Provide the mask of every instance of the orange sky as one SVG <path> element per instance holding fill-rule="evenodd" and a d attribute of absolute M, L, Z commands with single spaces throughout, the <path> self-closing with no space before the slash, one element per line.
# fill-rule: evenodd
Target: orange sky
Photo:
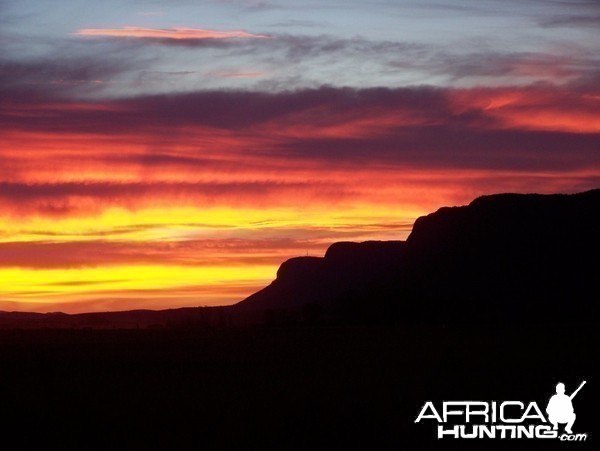
<path fill-rule="evenodd" d="M 352 0 L 339 4 L 309 0 L 162 2 L 147 0 L 60 0 L 45 2 L 26 0 L 0 3 L 0 310 L 77 312 L 233 304 L 271 282 L 283 260 L 300 255 L 321 256 L 334 241 L 406 239 L 416 218 L 444 206 L 466 204 L 478 196 L 501 192 L 571 193 L 600 187 L 600 71 L 597 0 L 540 3 L 536 0 L 367 2 Z"/>
<path fill-rule="evenodd" d="M 600 126 L 596 94 L 542 88 L 358 90 L 326 89 L 268 95 L 240 93 L 200 94 L 84 102 L 39 99 L 2 104 L 0 191 L 0 310 L 76 312 L 228 304 L 239 301 L 273 279 L 279 263 L 296 255 L 322 255 L 329 244 L 339 240 L 405 239 L 415 218 L 442 206 L 466 203 L 478 195 L 500 191 L 539 192 L 572 191 L 593 187 L 600 174 L 596 156 Z"/>

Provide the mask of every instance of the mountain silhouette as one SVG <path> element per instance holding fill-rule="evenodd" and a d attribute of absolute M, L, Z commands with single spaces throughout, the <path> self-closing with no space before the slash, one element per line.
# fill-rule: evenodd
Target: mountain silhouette
<path fill-rule="evenodd" d="M 324 257 L 297 257 L 284 262 L 278 270 L 276 279 L 268 286 L 233 306 L 188 308 L 158 311 L 142 310 L 71 315 L 60 313 L 39 314 L 35 313 L 0 312 L 0 328 L 152 328 L 311 321 L 353 323 L 476 323 L 481 322 L 582 323 L 591 321 L 599 271 L 600 189 L 570 195 L 502 194 L 480 197 L 466 206 L 441 208 L 436 212 L 417 219 L 407 241 L 338 242 L 330 246 Z"/>
<path fill-rule="evenodd" d="M 356 322 L 458 323 L 463 322 L 578 322 L 591 320 L 594 288 L 597 284 L 600 219 L 600 189 L 572 195 L 502 194 L 477 198 L 467 206 L 443 208 L 417 220 L 406 242 L 397 241 L 332 244 L 323 258 L 309 257 L 294 258 L 281 264 L 276 281 L 233 307 L 242 318 L 259 312 L 276 321 L 310 316 Z"/>
<path fill-rule="evenodd" d="M 423 449 L 446 447 L 506 449 L 507 440 L 459 441 L 436 438 L 436 421 L 414 422 L 426 400 L 535 400 L 543 409 L 560 381 L 570 392 L 594 374 L 595 310 L 592 303 L 597 299 L 600 190 L 573 195 L 498 195 L 478 198 L 468 206 L 445 208 L 417 220 L 407 241 L 334 243 L 322 258 L 302 257 L 285 261 L 271 284 L 234 306 L 78 314 L 0 313 L 0 412 L 5 432 L 17 431 L 15 441 L 27 449 L 36 449 L 37 438 L 78 449 L 90 449 L 90 443 L 109 449 L 226 449 L 234 447 L 288 449 L 324 447 L 358 449 Z M 585 391 L 574 400 L 576 434 L 595 430 L 595 399 Z M 36 433 L 22 434 L 23 424 Z M 530 449 L 532 440 L 520 441 Z"/>

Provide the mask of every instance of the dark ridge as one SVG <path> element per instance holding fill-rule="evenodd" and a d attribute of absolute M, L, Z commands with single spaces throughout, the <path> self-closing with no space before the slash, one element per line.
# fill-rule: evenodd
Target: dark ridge
<path fill-rule="evenodd" d="M 152 310 L 140 310 L 73 314 L 57 313 L 42 313 L 0 312 L 0 329 L 41 329 L 45 328 L 58 329 L 141 329 L 186 328 L 204 325 L 227 325 L 226 307 L 191 307 L 156 311 Z"/>
<path fill-rule="evenodd" d="M 293 259 L 283 264 L 277 278 L 272 284 L 233 307 L 243 318 L 249 311 L 260 312 L 271 321 L 304 320 L 307 313 L 328 321 L 416 323 L 534 322 L 590 322 L 598 269 L 600 217 L 600 189 L 572 195 L 504 194 L 480 197 L 467 206 L 443 208 L 417 220 L 406 242 L 335 243 L 331 246 L 323 259 Z M 290 262 L 294 269 L 287 271 Z"/>
<path fill-rule="evenodd" d="M 372 241 L 361 243 L 342 242 L 331 245 L 323 258 L 311 257 L 292 258 L 281 265 L 273 283 L 234 306 L 210 308 L 189 308 L 158 311 L 143 310 L 72 315 L 0 312 L 0 328 L 142 328 L 187 327 L 258 323 L 320 322 L 345 323 L 561 323 L 591 323 L 599 271 L 600 189 L 572 195 L 502 194 L 477 198 L 467 206 L 442 208 L 434 213 L 417 219 L 407 241 Z"/>

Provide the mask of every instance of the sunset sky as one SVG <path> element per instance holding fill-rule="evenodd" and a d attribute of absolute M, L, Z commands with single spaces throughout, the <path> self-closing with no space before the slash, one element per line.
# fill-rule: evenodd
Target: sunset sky
<path fill-rule="evenodd" d="M 573 192 L 600 187 L 600 3 L 596 0 L 353 0 L 335 1 L 171 0 L 0 0 L 0 310 L 74 312 L 232 304 L 273 280 L 280 262 L 297 255 L 321 256 L 330 243 L 344 240 L 405 239 L 415 218 L 445 205 L 462 205 L 480 195 L 501 192 Z"/>

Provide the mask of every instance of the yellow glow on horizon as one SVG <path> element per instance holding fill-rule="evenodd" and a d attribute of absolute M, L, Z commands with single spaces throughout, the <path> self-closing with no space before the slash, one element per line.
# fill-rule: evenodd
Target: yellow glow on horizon
<path fill-rule="evenodd" d="M 197 208 L 193 207 L 151 208 L 132 210 L 121 208 L 109 208 L 97 215 L 56 217 L 38 216 L 10 218 L 0 217 L 1 242 L 48 241 L 71 241 L 97 239 L 123 240 L 144 242 L 150 240 L 174 241 L 189 238 L 191 233 L 196 237 L 206 235 L 214 236 L 229 230 L 242 229 L 255 230 L 271 228 L 322 227 L 359 226 L 376 222 L 405 219 L 411 222 L 424 211 L 403 210 L 390 216 L 390 206 L 353 206 L 312 208 L 308 209 L 296 208 Z"/>
<path fill-rule="evenodd" d="M 93 294 L 142 290 L 146 291 L 172 289 L 190 286 L 212 286 L 238 284 L 270 280 L 274 278 L 276 269 L 271 265 L 260 265 L 239 267 L 233 266 L 207 266 L 196 267 L 192 266 L 158 265 L 133 265 L 129 266 L 59 269 L 0 268 L 0 298 L 4 301 L 17 302 L 22 301 L 52 304 L 69 299 L 74 295 L 88 296 Z"/>
<path fill-rule="evenodd" d="M 261 249 L 260 241 L 286 239 L 312 242 L 311 255 L 322 255 L 328 245 L 339 240 L 331 238 L 341 231 L 350 234 L 341 236 L 367 236 L 371 239 L 404 239 L 407 229 L 390 231 L 386 225 L 404 220 L 409 223 L 423 212 L 383 206 L 353 204 L 311 205 L 307 209 L 300 200 L 297 205 L 285 208 L 274 206 L 238 208 L 221 206 L 210 208 L 180 206 L 131 209 L 111 207 L 102 211 L 85 215 L 47 216 L 0 216 L 0 244 L 6 244 L 10 255 L 10 243 L 22 243 L 27 250 L 27 243 L 66 243 L 97 241 L 97 247 L 85 248 L 101 252 L 102 243 L 121 243 L 125 258 L 122 262 L 98 259 L 91 254 L 87 266 L 85 257 L 80 255 L 83 265 L 75 267 L 36 268 L 35 253 L 30 256 L 31 265 L 0 267 L 0 310 L 82 312 L 87 311 L 126 310 L 134 308 L 164 308 L 205 305 L 225 305 L 238 302 L 273 280 L 279 265 L 288 258 L 303 255 L 306 247 L 295 250 L 294 245 L 274 244 L 272 248 Z M 258 240 L 253 248 L 191 247 L 188 255 L 184 244 L 189 240 L 214 240 L 224 242 L 230 240 Z M 170 260 L 160 261 L 161 253 L 152 254 L 152 243 L 162 243 L 167 250 L 170 243 L 178 243 L 173 252 L 181 254 L 181 259 L 171 256 Z M 140 248 L 132 247 L 132 255 L 142 255 L 145 260 L 126 261 L 128 242 Z M 144 249 L 144 243 L 149 243 L 147 254 L 137 252 Z M 45 252 L 44 247 L 38 247 L 36 252 Z M 44 262 L 52 262 L 46 255 Z M 258 259 L 250 265 L 253 256 Z"/>

